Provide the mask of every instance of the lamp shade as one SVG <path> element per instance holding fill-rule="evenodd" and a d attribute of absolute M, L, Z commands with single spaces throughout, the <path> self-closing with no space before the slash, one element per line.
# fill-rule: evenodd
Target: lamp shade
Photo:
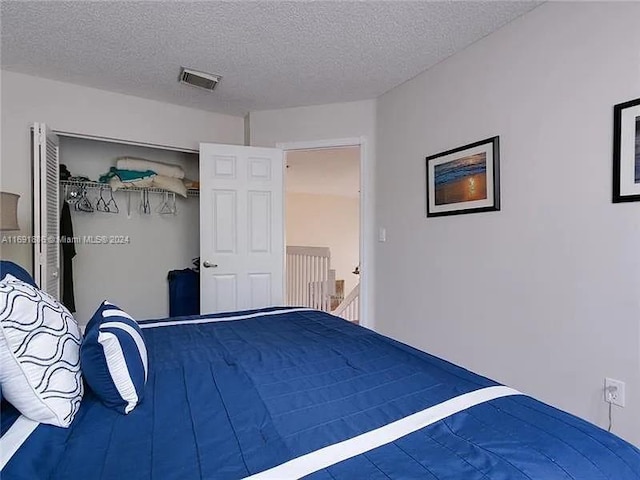
<path fill-rule="evenodd" d="M 20 195 L 6 192 L 0 192 L 0 230 L 3 231 L 19 230 L 17 211 L 17 206 Z"/>

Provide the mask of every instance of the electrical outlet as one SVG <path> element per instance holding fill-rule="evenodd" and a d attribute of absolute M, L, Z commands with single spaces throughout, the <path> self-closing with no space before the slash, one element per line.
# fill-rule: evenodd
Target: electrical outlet
<path fill-rule="evenodd" d="M 611 403 L 618 406 L 623 407 L 625 406 L 625 383 L 621 381 L 609 378 L 605 378 L 604 395 L 604 399 L 606 403 Z"/>

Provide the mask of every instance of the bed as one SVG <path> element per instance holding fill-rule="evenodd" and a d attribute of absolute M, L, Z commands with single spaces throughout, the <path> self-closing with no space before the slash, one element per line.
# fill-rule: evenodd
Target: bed
<path fill-rule="evenodd" d="M 50 479 L 275 479 L 296 478 L 325 479 L 509 479 L 640 480 L 640 451 L 625 441 L 589 423 L 445 361 L 328 314 L 302 308 L 273 308 L 264 310 L 140 322 L 149 354 L 149 376 L 144 401 L 126 417 L 103 406 L 88 389 L 70 428 L 30 424 L 8 405 L 3 405 L 1 451 L 3 480 Z"/>

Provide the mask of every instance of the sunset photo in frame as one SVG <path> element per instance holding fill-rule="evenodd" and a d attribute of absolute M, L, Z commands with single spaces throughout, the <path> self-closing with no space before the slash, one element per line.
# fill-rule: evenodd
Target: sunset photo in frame
<path fill-rule="evenodd" d="M 492 211 L 500 211 L 499 158 L 499 136 L 491 138 L 426 157 L 427 207 L 427 217 L 431 217 Z"/>
<path fill-rule="evenodd" d="M 640 201 L 640 98 L 614 106 L 614 142 L 613 165 L 613 203 Z"/>

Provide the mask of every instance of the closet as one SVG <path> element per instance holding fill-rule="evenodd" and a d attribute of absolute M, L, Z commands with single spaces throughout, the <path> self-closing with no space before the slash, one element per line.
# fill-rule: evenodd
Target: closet
<path fill-rule="evenodd" d="M 168 317 L 169 311 L 168 271 L 191 267 L 193 258 L 200 257 L 202 313 L 265 307 L 284 303 L 284 258 L 282 176 L 282 151 L 273 149 L 202 143 L 200 152 L 168 147 L 152 146 L 50 131 L 42 124 L 35 124 L 33 129 L 34 195 L 34 236 L 59 238 L 60 208 L 64 200 L 69 201 L 76 249 L 73 270 L 76 310 L 74 315 L 80 324 L 86 324 L 101 301 L 108 298 L 139 319 Z M 186 178 L 200 182 L 201 190 L 189 192 L 187 198 L 167 193 L 158 188 L 115 191 L 94 182 L 114 166 L 118 157 L 132 157 L 182 166 Z M 34 247 L 34 277 L 44 290 L 59 298 L 62 294 L 60 245 L 53 242 L 35 242 Z M 65 165 L 73 177 L 88 177 L 90 182 L 59 182 L 59 164 Z M 94 211 L 83 211 L 74 207 L 80 194 L 87 199 Z"/>
<path fill-rule="evenodd" d="M 73 267 L 77 319 L 89 319 L 107 291 L 114 303 L 127 305 L 128 312 L 135 318 L 161 318 L 169 315 L 169 303 L 167 276 L 169 271 L 190 267 L 193 259 L 199 255 L 199 204 L 196 192 L 186 198 L 154 188 L 129 191 L 119 190 L 112 192 L 110 188 L 83 182 L 61 182 L 60 196 L 70 202 L 70 207 L 76 251 Z M 181 166 L 185 172 L 185 178 L 198 181 L 198 154 L 187 153 L 68 137 L 60 137 L 60 164 L 64 164 L 74 177 L 83 176 L 95 181 L 115 164 L 117 158 L 132 157 Z M 76 207 L 77 195 L 85 195 L 94 211 L 84 211 Z"/>

